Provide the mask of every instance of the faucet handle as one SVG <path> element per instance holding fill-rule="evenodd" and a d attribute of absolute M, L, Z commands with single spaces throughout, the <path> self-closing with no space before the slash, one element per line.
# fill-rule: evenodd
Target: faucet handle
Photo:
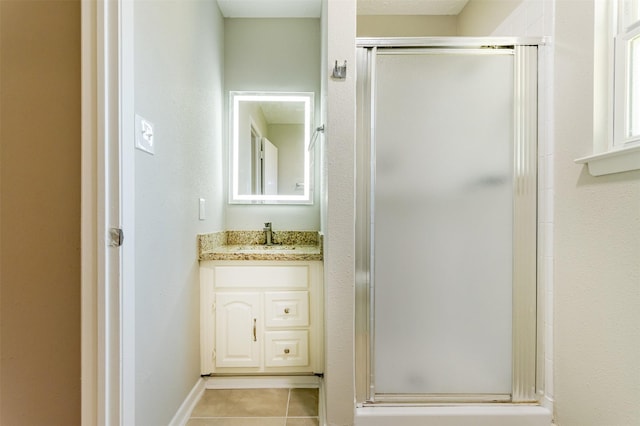
<path fill-rule="evenodd" d="M 271 228 L 271 222 L 265 222 L 264 224 L 265 228 Z"/>

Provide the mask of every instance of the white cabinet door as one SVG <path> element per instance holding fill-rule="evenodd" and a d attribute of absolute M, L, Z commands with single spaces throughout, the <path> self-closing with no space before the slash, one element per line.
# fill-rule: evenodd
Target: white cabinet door
<path fill-rule="evenodd" d="M 216 367 L 260 367 L 260 348 L 262 344 L 260 338 L 262 334 L 260 294 L 253 292 L 244 293 L 216 293 Z"/>

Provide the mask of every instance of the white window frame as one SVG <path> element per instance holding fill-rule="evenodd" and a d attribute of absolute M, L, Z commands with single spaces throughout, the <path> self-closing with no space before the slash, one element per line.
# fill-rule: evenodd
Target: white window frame
<path fill-rule="evenodd" d="M 594 43 L 594 131 L 593 154 L 576 160 L 577 164 L 587 164 L 590 174 L 598 176 L 640 169 L 640 136 L 632 138 L 626 136 L 629 121 L 627 111 L 630 90 L 628 69 L 629 61 L 628 49 L 629 43 L 636 35 L 640 35 L 640 20 L 630 25 L 625 25 L 625 5 L 629 6 L 631 2 L 636 2 L 636 7 L 640 7 L 640 0 L 604 0 L 595 2 Z"/>
<path fill-rule="evenodd" d="M 614 37 L 614 47 L 613 72 L 614 77 L 613 130 L 612 148 L 625 147 L 640 142 L 640 134 L 634 136 L 629 134 L 630 120 L 630 110 L 631 90 L 630 69 L 632 62 L 630 50 L 632 41 L 640 35 L 640 18 L 630 23 L 626 15 L 632 12 L 628 9 L 640 6 L 640 0 L 618 0 L 619 3 L 626 3 L 627 6 L 618 4 L 617 11 L 612 15 L 617 16 L 617 22 L 613 25 L 616 29 Z"/>

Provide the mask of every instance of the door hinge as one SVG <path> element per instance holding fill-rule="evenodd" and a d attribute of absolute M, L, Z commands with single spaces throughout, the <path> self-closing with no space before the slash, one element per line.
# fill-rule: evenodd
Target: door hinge
<path fill-rule="evenodd" d="M 215 361 L 216 357 L 216 351 L 214 348 L 212 351 L 212 361 Z"/>
<path fill-rule="evenodd" d="M 216 308 L 216 303 L 214 303 L 216 302 L 212 303 L 212 308 L 211 306 L 212 312 L 215 312 Z"/>
<path fill-rule="evenodd" d="M 123 230 L 120 228 L 110 228 L 109 231 L 109 246 L 114 247 L 118 247 L 122 246 L 124 238 Z"/>

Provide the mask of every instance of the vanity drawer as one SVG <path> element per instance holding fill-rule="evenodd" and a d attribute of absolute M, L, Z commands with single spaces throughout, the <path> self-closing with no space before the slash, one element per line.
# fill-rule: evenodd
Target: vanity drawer
<path fill-rule="evenodd" d="M 267 287 L 278 288 L 307 288 L 309 281 L 309 267 L 305 265 L 295 266 L 241 266 L 232 265 L 228 266 L 216 266 L 214 272 L 215 288 L 230 288 L 244 287 L 263 288 Z"/>
<path fill-rule="evenodd" d="M 309 293 L 306 291 L 294 291 L 290 292 L 265 292 L 265 325 L 268 327 L 296 327 L 309 325 Z"/>
<path fill-rule="evenodd" d="M 265 333 L 265 367 L 271 367 L 306 366 L 309 364 L 308 344 L 308 331 L 303 330 L 297 331 L 273 331 Z"/>

